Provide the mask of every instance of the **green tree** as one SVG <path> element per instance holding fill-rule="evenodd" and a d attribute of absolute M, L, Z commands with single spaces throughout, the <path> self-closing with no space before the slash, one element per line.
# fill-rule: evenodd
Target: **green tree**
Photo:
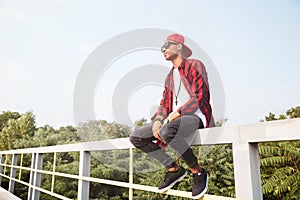
<path fill-rule="evenodd" d="M 23 148 L 21 141 L 25 139 L 26 140 L 33 136 L 35 129 L 36 131 L 35 121 L 35 117 L 32 112 L 27 112 L 23 114 L 20 114 L 16 112 L 12 112 L 8 111 L 7 112 L 3 112 L 0 116 L 0 135 L 1 139 L 0 144 L 0 150 L 6 150 L 18 148 Z"/>
<path fill-rule="evenodd" d="M 134 123 L 135 127 L 140 127 L 144 126 L 147 122 L 147 119 L 143 118 L 139 120 L 138 120 Z"/>
<path fill-rule="evenodd" d="M 80 137 L 83 141 L 96 141 L 108 139 L 122 138 L 127 137 L 130 135 L 131 129 L 129 126 L 116 123 L 117 122 L 112 122 L 110 123 L 105 120 L 90 120 L 90 121 L 83 123 L 80 124 L 77 129 Z"/>
<path fill-rule="evenodd" d="M 269 199 L 284 199 L 288 200 L 295 199 L 295 200 L 300 198 L 300 156 L 300 141 L 287 141 L 283 142 L 271 142 L 263 143 L 259 144 L 260 159 L 262 178 L 262 187 L 264 198 Z M 285 114 L 282 114 L 277 117 L 272 113 L 265 117 L 265 120 L 268 121 L 293 118 L 300 118 L 300 107 L 290 108 Z"/>
<path fill-rule="evenodd" d="M 200 156 L 198 157 L 204 158 L 199 161 L 204 168 L 208 170 L 210 176 L 209 187 L 209 193 L 215 195 L 231 197 L 235 197 L 234 171 L 232 151 L 232 144 L 225 144 L 221 145 L 215 145 L 211 147 L 204 147 L 200 148 Z M 201 153 L 205 155 L 201 157 Z"/>

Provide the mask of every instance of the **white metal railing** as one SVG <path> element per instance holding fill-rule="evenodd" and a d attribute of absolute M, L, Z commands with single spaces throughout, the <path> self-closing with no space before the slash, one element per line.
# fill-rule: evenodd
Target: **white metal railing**
<path fill-rule="evenodd" d="M 133 189 L 148 191 L 159 193 L 156 187 L 134 184 L 133 181 L 133 146 L 127 138 L 118 139 L 63 145 L 35 148 L 22 149 L 5 151 L 0 152 L 0 185 L 3 176 L 9 180 L 9 186 L 8 191 L 13 193 L 15 182 L 28 186 L 28 200 L 39 200 L 40 191 L 59 199 L 68 200 L 70 199 L 53 191 L 55 176 L 70 178 L 78 180 L 78 200 L 89 200 L 89 188 L 90 182 L 100 183 L 105 184 L 128 188 L 129 190 L 129 199 L 133 199 Z M 226 144 L 231 143 L 233 151 L 234 170 L 236 194 L 236 198 L 246 200 L 262 200 L 262 196 L 260 172 L 258 148 L 258 142 L 296 140 L 300 140 L 300 119 L 283 120 L 244 125 L 212 128 L 198 130 L 199 134 L 194 138 L 193 145 L 203 145 Z M 124 182 L 90 177 L 90 160 L 92 151 L 115 150 L 118 149 L 129 149 L 129 182 Z M 55 168 L 56 156 L 59 152 L 80 152 L 79 171 L 78 175 L 56 172 Z M 42 170 L 43 153 L 54 153 L 54 161 L 52 171 Z M 52 179 L 51 191 L 41 188 L 41 174 L 51 175 Z M 168 190 L 165 194 L 184 197 L 192 197 L 190 192 L 174 190 Z M 24 154 L 31 154 L 31 167 L 26 167 L 22 166 L 23 162 Z M 21 170 L 28 170 L 30 173 L 30 178 L 28 182 L 21 180 Z M 218 197 L 210 195 L 205 195 L 204 199 L 232 199 L 227 197 Z M 10 164 L 8 164 L 8 154 L 11 158 Z M 10 170 L 10 175 L 5 175 L 8 169 Z M 20 156 L 20 165 L 16 165 Z M 17 168 L 20 171 L 17 177 Z"/>

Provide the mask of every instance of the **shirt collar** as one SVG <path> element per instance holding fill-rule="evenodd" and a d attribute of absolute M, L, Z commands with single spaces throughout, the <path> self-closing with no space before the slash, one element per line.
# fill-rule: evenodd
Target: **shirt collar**
<path fill-rule="evenodd" d="M 183 59 L 179 67 L 178 66 L 178 70 L 186 68 L 185 67 L 186 59 Z"/>

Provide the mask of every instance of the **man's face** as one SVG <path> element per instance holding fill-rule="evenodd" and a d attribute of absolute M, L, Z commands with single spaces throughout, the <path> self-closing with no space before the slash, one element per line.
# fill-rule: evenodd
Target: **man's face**
<path fill-rule="evenodd" d="M 171 60 L 175 59 L 178 55 L 179 53 L 179 49 L 178 47 L 179 43 L 172 41 L 165 41 L 165 42 L 161 48 L 161 52 L 162 52 L 166 60 Z"/>

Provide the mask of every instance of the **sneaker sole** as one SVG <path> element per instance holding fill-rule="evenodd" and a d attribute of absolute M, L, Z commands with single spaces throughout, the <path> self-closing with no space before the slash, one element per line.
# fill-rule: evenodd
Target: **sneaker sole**
<path fill-rule="evenodd" d="M 173 187 L 176 183 L 180 181 L 187 175 L 187 171 L 185 171 L 185 172 L 182 176 L 177 179 L 172 183 L 168 186 L 162 189 L 158 189 L 158 191 L 162 193 L 168 190 Z"/>
<path fill-rule="evenodd" d="M 202 192 L 201 193 L 197 195 L 192 197 L 194 199 L 199 199 L 200 198 L 207 192 L 208 188 L 208 181 L 209 177 L 207 173 L 207 175 L 206 186 Z"/>

